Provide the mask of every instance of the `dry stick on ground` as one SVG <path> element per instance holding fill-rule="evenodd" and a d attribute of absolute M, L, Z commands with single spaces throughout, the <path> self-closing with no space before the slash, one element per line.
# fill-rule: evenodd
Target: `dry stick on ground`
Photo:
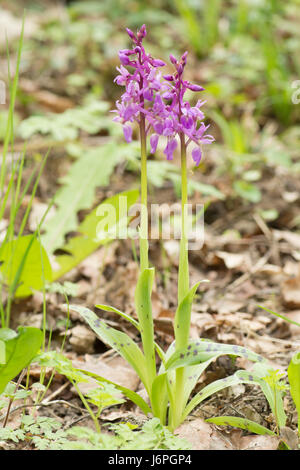
<path fill-rule="evenodd" d="M 36 404 L 24 404 L 17 406 L 10 411 L 10 414 L 12 414 L 20 409 L 38 407 L 46 407 L 58 404 L 62 404 L 74 409 L 83 413 L 83 410 L 78 406 L 68 402 L 64 400 L 54 400 L 50 402 L 44 402 Z M 90 417 L 91 416 L 87 413 L 86 412 L 86 417 Z"/>
<path fill-rule="evenodd" d="M 232 290 L 234 289 L 247 280 L 260 269 L 267 263 L 269 259 L 272 254 L 272 247 L 264 256 L 257 261 L 257 262 L 249 271 L 245 273 L 226 287 L 226 290 Z"/>
<path fill-rule="evenodd" d="M 300 342 L 295 341 L 291 341 L 273 337 L 271 337 L 264 335 L 260 335 L 255 332 L 251 330 L 250 330 L 246 332 L 248 333 L 248 335 L 253 337 L 257 339 L 260 339 L 281 344 L 285 346 L 291 346 L 295 347 L 299 349 L 300 345 Z"/>
<path fill-rule="evenodd" d="M 51 402 L 51 400 L 57 396 L 70 385 L 70 382 L 65 382 L 63 385 L 56 390 L 43 401 L 43 403 L 47 403 Z"/>
<path fill-rule="evenodd" d="M 281 267 L 280 255 L 278 247 L 278 243 L 276 241 L 272 232 L 259 214 L 254 214 L 253 217 L 258 226 L 262 231 L 270 243 L 270 248 L 276 264 Z"/>

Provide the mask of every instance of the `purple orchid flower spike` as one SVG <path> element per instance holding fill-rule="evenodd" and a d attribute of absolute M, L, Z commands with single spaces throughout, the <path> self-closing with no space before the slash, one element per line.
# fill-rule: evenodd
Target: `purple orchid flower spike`
<path fill-rule="evenodd" d="M 184 96 L 187 90 L 198 92 L 205 90 L 202 86 L 195 84 L 183 79 L 184 69 L 186 65 L 188 53 L 186 51 L 178 61 L 171 53 L 170 60 L 176 69 L 173 75 L 169 74 L 162 76 L 165 80 L 164 87 L 161 88 L 161 96 L 156 96 L 156 101 L 155 105 L 158 111 L 155 118 L 155 122 L 152 122 L 152 126 L 155 133 L 151 138 L 157 143 L 159 136 L 167 136 L 167 143 L 164 152 L 168 159 L 172 161 L 174 151 L 177 147 L 176 140 L 176 136 L 183 138 L 186 148 L 192 141 L 196 146 L 192 151 L 192 157 L 198 167 L 201 160 L 202 154 L 201 145 L 205 143 L 208 144 L 213 142 L 214 138 L 210 135 L 205 134 L 208 127 L 203 124 L 204 115 L 200 108 L 202 107 L 205 102 L 199 100 L 195 106 L 191 106 L 189 102 L 184 100 Z"/>
<path fill-rule="evenodd" d="M 162 77 L 159 68 L 166 64 L 160 59 L 155 59 L 145 52 L 143 41 L 147 33 L 145 25 L 135 34 L 128 28 L 127 32 L 133 43 L 133 48 L 119 51 L 119 56 L 121 64 L 117 69 L 119 73 L 114 81 L 119 85 L 126 87 L 120 101 L 116 102 L 116 111 L 117 115 L 114 119 L 123 125 L 124 136 L 127 142 L 132 142 L 132 123 L 137 122 L 140 126 L 142 121 L 146 134 L 153 132 L 150 139 L 151 153 L 155 153 L 161 135 L 167 137 L 167 142 L 164 152 L 168 160 L 172 160 L 174 152 L 177 147 L 176 139 L 177 135 L 183 140 L 186 147 L 193 141 L 195 147 L 192 151 L 192 157 L 196 165 L 200 163 L 202 154 L 201 145 L 214 142 L 214 137 L 206 133 L 209 126 L 203 124 L 204 115 L 201 109 L 205 101 L 198 100 L 195 106 L 184 100 L 184 96 L 187 90 L 194 92 L 200 92 L 205 89 L 201 86 L 183 79 L 184 70 L 187 63 L 187 51 L 178 60 L 171 53 L 170 60 L 175 68 L 175 72 Z"/>
<path fill-rule="evenodd" d="M 133 49 L 124 49 L 119 51 L 119 57 L 121 64 L 117 69 L 119 73 L 114 81 L 119 85 L 125 87 L 125 91 L 121 97 L 121 101 L 116 102 L 117 109 L 112 112 L 118 113 L 114 120 L 120 122 L 123 126 L 124 136 L 127 142 L 131 142 L 132 136 L 132 123 L 136 122 L 140 124 L 142 119 L 147 124 L 146 133 L 150 130 L 152 125 L 156 120 L 164 105 L 159 95 L 161 91 L 166 89 L 166 86 L 162 83 L 159 68 L 166 65 L 162 60 L 153 58 L 152 56 L 146 53 L 142 43 L 147 33 L 144 24 L 136 34 L 127 28 L 127 32 L 134 44 Z M 151 142 L 151 151 L 155 152 L 158 140 L 155 136 Z M 126 68 L 131 66 L 131 72 Z"/>

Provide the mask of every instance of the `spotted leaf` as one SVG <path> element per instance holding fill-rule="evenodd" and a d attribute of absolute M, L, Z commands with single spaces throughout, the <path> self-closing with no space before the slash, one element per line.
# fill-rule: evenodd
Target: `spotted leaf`
<path fill-rule="evenodd" d="M 151 294 L 154 277 L 154 268 L 147 268 L 140 274 L 135 293 L 135 302 L 139 323 L 145 357 L 147 368 L 148 381 L 150 389 L 156 374 L 155 352 L 154 339 L 154 333 L 152 313 Z"/>
<path fill-rule="evenodd" d="M 189 335 L 191 314 L 192 304 L 195 294 L 200 282 L 194 285 L 180 303 L 177 309 L 175 316 L 174 328 L 175 334 L 176 345 L 176 349 L 180 349 L 184 347 L 188 342 Z"/>
<path fill-rule="evenodd" d="M 214 357 L 216 358 L 222 355 L 230 355 L 242 357 L 254 362 L 267 362 L 264 358 L 248 349 L 240 346 L 223 344 L 216 343 L 201 339 L 197 341 L 190 341 L 188 347 L 175 351 L 166 363 L 166 369 L 176 368 L 188 365 L 195 365 L 206 361 Z"/>
<path fill-rule="evenodd" d="M 148 391 L 149 389 L 147 379 L 147 371 L 145 357 L 137 345 L 129 336 L 122 332 L 110 327 L 93 312 L 90 310 L 84 307 L 76 305 L 70 305 L 70 310 L 73 310 L 80 314 L 101 340 L 119 353 L 134 369 L 136 371 Z"/>
<path fill-rule="evenodd" d="M 248 419 L 238 417 L 228 416 L 220 416 L 212 418 L 206 420 L 206 422 L 212 423 L 218 425 L 227 426 L 231 426 L 246 430 L 253 433 L 260 435 L 270 435 L 275 436 L 276 434 L 272 431 L 265 427 L 255 422 Z"/>

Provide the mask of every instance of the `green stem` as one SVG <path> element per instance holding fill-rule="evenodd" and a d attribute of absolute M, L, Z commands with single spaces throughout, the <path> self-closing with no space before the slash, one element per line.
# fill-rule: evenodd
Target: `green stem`
<path fill-rule="evenodd" d="M 180 249 L 179 262 L 178 285 L 178 304 L 182 303 L 181 302 L 188 293 L 189 289 L 189 275 L 188 252 L 187 219 L 188 187 L 186 153 L 186 146 L 184 134 L 180 133 L 181 151 L 181 212 L 182 210 L 181 219 L 181 232 Z M 180 423 L 185 404 L 184 401 L 184 385 L 186 372 L 184 367 L 176 368 L 176 376 L 175 397 L 176 408 L 172 414 L 172 421 L 171 426 L 174 430 Z M 176 349 L 187 346 L 187 344 L 176 344 Z"/>
<path fill-rule="evenodd" d="M 147 190 L 147 162 L 146 139 L 145 117 L 142 112 L 140 115 L 140 129 L 141 151 L 141 213 L 140 236 L 140 277 L 137 289 L 142 291 L 142 297 L 138 302 L 137 311 L 140 324 L 142 327 L 141 335 L 144 353 L 146 358 L 148 379 L 149 393 L 150 395 L 153 380 L 155 379 L 156 371 L 154 337 L 154 330 L 152 314 L 151 295 L 153 280 L 152 275 L 143 272 L 149 268 L 148 249 L 148 210 L 147 205 L 148 201 Z"/>
<path fill-rule="evenodd" d="M 187 294 L 189 290 L 189 276 L 188 253 L 187 221 L 187 217 L 188 189 L 187 168 L 186 157 L 186 148 L 185 139 L 183 133 L 180 134 L 181 148 L 181 216 L 181 229 L 180 252 L 179 266 L 178 283 L 178 305 Z"/>
<path fill-rule="evenodd" d="M 71 380 L 70 380 L 77 392 L 83 404 L 90 415 L 94 423 L 96 430 L 99 434 L 101 433 L 101 429 L 97 418 L 89 406 L 87 401 L 81 392 L 78 386 L 75 381 Z"/>
<path fill-rule="evenodd" d="M 145 118 L 141 112 L 140 119 L 140 129 L 141 151 L 141 212 L 140 235 L 140 268 L 141 272 L 149 266 L 148 255 L 148 228 L 147 191 L 147 162 L 146 141 Z"/>

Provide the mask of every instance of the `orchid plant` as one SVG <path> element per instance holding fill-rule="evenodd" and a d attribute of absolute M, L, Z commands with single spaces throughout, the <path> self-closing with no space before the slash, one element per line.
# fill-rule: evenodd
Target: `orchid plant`
<path fill-rule="evenodd" d="M 126 396 L 142 409 L 145 414 L 151 413 L 172 431 L 179 426 L 198 404 L 214 393 L 222 389 L 242 382 L 260 384 L 265 371 L 270 369 L 265 359 L 261 356 L 241 346 L 215 343 L 206 339 L 193 340 L 189 338 L 192 304 L 194 296 L 201 281 L 190 287 L 189 277 L 187 219 L 188 188 L 187 163 L 187 152 L 192 146 L 191 155 L 196 165 L 199 165 L 202 154 L 202 144 L 211 144 L 215 138 L 206 133 L 208 128 L 203 121 L 204 115 L 201 109 L 205 101 L 198 100 L 194 107 L 184 99 L 186 91 L 201 92 L 204 88 L 183 79 L 184 71 L 187 61 L 187 52 L 178 60 L 170 54 L 170 61 L 175 73 L 162 75 L 161 70 L 166 64 L 146 53 L 143 43 L 147 31 L 144 24 L 136 34 L 127 28 L 128 34 L 133 43 L 132 49 L 120 50 L 119 55 L 121 65 L 117 69 L 119 73 L 115 79 L 116 84 L 126 87 L 120 101 L 116 103 L 115 120 L 122 124 L 125 138 L 128 143 L 132 140 L 133 126 L 138 125 L 141 147 L 141 214 L 139 240 L 140 246 L 140 272 L 135 293 L 135 302 L 138 321 L 125 313 L 113 307 L 105 305 L 96 305 L 103 310 L 116 313 L 127 320 L 136 327 L 141 337 L 142 349 L 125 333 L 110 327 L 93 312 L 86 308 L 75 305 L 70 307 L 82 316 L 102 341 L 115 350 L 134 368 L 145 388 L 149 398 L 148 403 L 137 393 L 122 386 L 114 384 Z M 155 341 L 154 326 L 151 305 L 151 295 L 154 278 L 154 268 L 149 266 L 148 245 L 147 174 L 147 142 L 149 137 L 150 143 L 150 152 L 154 153 L 161 138 L 166 138 L 164 153 L 168 160 L 172 160 L 174 152 L 179 142 L 181 157 L 181 232 L 178 286 L 178 306 L 174 320 L 174 341 L 165 353 Z M 239 370 L 233 375 L 216 381 L 208 385 L 190 399 L 193 390 L 200 376 L 215 359 L 224 354 L 243 357 L 256 363 L 257 368 L 250 372 Z M 269 390 L 269 404 L 274 411 L 278 406 Z M 87 373 L 100 382 L 108 380 L 93 373 Z M 157 367 L 156 353 L 161 364 Z"/>

